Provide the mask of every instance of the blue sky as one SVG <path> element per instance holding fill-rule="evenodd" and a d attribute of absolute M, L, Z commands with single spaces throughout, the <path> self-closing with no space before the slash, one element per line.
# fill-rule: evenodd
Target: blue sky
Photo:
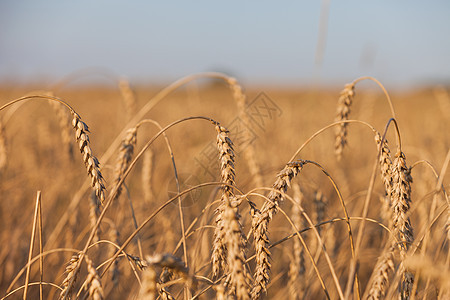
<path fill-rule="evenodd" d="M 206 71 L 224 71 L 249 84 L 263 83 L 306 86 L 315 82 L 342 84 L 363 75 L 372 75 L 388 85 L 412 86 L 418 83 L 448 83 L 450 79 L 450 1 L 383 0 L 377 1 L 335 0 L 313 1 L 140 1 L 98 0 L 60 1 L 0 0 L 0 80 L 13 79 L 26 83 L 42 80 L 55 81 L 77 70 L 94 67 L 106 68 L 115 74 L 137 82 L 170 82 L 188 74 Z M 316 57 L 321 16 L 321 6 L 324 2 L 329 4 L 323 59 L 318 63 Z"/>

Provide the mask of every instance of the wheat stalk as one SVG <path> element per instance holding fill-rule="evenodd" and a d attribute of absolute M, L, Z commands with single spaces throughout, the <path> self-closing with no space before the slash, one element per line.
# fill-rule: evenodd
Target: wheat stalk
<path fill-rule="evenodd" d="M 95 228 L 95 226 L 98 220 L 99 214 L 100 216 L 99 202 L 97 197 L 93 191 L 91 194 L 89 205 L 89 216 L 91 228 Z M 94 243 L 98 241 L 99 241 L 99 236 L 100 226 L 95 232 L 95 234 L 93 240 Z"/>

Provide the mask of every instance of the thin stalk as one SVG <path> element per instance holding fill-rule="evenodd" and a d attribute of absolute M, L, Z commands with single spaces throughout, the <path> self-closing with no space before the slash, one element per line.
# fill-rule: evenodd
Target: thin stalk
<path fill-rule="evenodd" d="M 42 216 L 42 201 L 39 201 L 39 207 L 38 211 L 39 217 L 39 261 L 40 281 L 39 289 L 40 293 L 40 300 L 44 299 L 43 298 L 43 286 L 42 286 L 44 271 L 44 267 L 43 256 L 41 255 L 43 252 L 43 235 Z"/>
<path fill-rule="evenodd" d="M 35 209 L 33 221 L 32 231 L 31 236 L 30 247 L 29 251 L 27 267 L 25 281 L 23 297 L 24 300 L 28 299 L 27 298 L 28 287 L 30 274 L 31 264 L 30 262 L 32 258 L 32 256 L 34 245 L 35 236 L 37 223 L 38 223 L 38 217 L 41 198 L 41 191 L 38 191 L 37 193 Z"/>

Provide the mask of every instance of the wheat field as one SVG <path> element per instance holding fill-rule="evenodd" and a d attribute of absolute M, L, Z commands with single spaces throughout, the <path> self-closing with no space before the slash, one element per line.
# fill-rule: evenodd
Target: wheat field
<path fill-rule="evenodd" d="M 124 79 L 110 78 L 107 85 L 78 85 L 75 79 L 64 80 L 50 87 L 0 86 L 0 167 L 2 204 L 0 208 L 0 295 L 1 299 L 393 299 L 450 299 L 450 211 L 448 199 L 450 147 L 450 96 L 448 88 L 440 86 L 404 91 L 389 91 L 375 78 L 365 77 L 342 83 L 341 87 L 298 89 L 242 86 L 238 80 L 221 73 L 192 74 L 164 87 L 134 86 Z"/>

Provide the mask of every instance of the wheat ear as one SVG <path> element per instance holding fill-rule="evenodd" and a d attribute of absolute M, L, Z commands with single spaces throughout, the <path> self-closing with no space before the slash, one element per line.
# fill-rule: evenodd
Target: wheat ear
<path fill-rule="evenodd" d="M 77 265 L 81 255 L 81 253 L 72 256 L 65 270 L 66 277 L 64 279 L 61 285 L 62 288 L 59 299 L 63 299 L 66 294 L 67 293 L 67 298 L 70 299 L 73 288 L 73 287 L 67 292 L 67 290 L 69 283 L 74 277 L 74 282 L 76 281 L 78 273 L 79 273 L 79 268 L 77 273 L 73 273 Z"/>
<path fill-rule="evenodd" d="M 60 128 L 61 132 L 61 139 L 70 159 L 73 161 L 74 157 L 74 153 L 72 143 L 72 137 L 70 125 L 70 116 L 65 107 L 62 103 L 57 102 L 53 101 L 49 101 L 49 103 L 52 107 L 56 114 Z M 53 96 L 52 93 L 48 93 L 50 97 Z"/>
<path fill-rule="evenodd" d="M 401 266 L 402 276 L 402 281 L 400 285 L 400 295 L 401 299 L 409 299 L 414 279 L 414 275 L 404 268 L 404 263 L 408 250 L 414 239 L 412 226 L 410 221 L 409 214 L 411 199 L 411 188 L 412 178 L 410 173 L 411 169 L 406 166 L 406 158 L 403 152 L 399 149 L 396 154 L 392 167 L 393 178 L 392 193 L 393 224 L 394 232 L 397 237 L 399 242 L 398 246 L 402 262 Z"/>
<path fill-rule="evenodd" d="M 150 147 L 144 154 L 143 160 L 143 164 L 141 173 L 142 187 L 145 201 L 149 202 L 153 196 L 152 185 L 153 165 L 154 155 L 153 151 Z"/>
<path fill-rule="evenodd" d="M 256 252 L 256 269 L 254 277 L 255 282 L 251 293 L 252 299 L 258 299 L 262 292 L 265 291 L 270 278 L 270 268 L 271 266 L 269 261 L 270 257 L 268 230 L 268 226 L 273 216 L 277 212 L 277 208 L 283 199 L 282 194 L 286 192 L 291 181 L 300 171 L 304 165 L 304 161 L 298 161 L 296 162 L 287 164 L 282 171 L 278 174 L 277 179 L 272 187 L 272 189 L 268 196 L 269 200 L 264 203 L 260 211 L 256 211 L 252 220 L 252 229 L 254 237 Z"/>
<path fill-rule="evenodd" d="M 242 87 L 235 78 L 231 77 L 227 79 L 227 81 L 233 93 L 233 96 L 236 102 L 239 116 L 248 127 L 251 123 L 247 114 L 245 110 L 247 105 L 247 98 L 244 92 Z M 244 149 L 243 153 L 246 161 L 249 168 L 250 173 L 254 182 L 257 187 L 263 187 L 263 182 L 261 174 L 260 167 L 255 158 L 255 148 L 252 142 Z"/>
<path fill-rule="evenodd" d="M 379 162 L 380 166 L 381 178 L 383 182 L 385 190 L 385 195 L 382 200 L 383 200 L 383 204 L 381 212 L 381 215 L 384 221 L 389 220 L 389 223 L 391 223 L 392 217 L 391 205 L 392 191 L 393 180 L 392 167 L 392 162 L 391 155 L 387 139 L 382 139 L 381 135 L 378 132 L 375 136 L 375 141 L 376 141 L 379 153 Z"/>
<path fill-rule="evenodd" d="M 231 294 L 235 294 L 237 299 L 250 299 L 249 288 L 249 284 L 247 280 L 248 276 L 245 264 L 246 259 L 245 254 L 245 237 L 242 231 L 242 227 L 240 223 L 240 215 L 238 209 L 239 202 L 235 201 L 232 203 L 231 199 L 225 198 L 226 203 L 223 214 L 223 221 L 225 233 L 226 247 L 227 251 L 229 279 L 227 281 L 231 287 Z"/>
<path fill-rule="evenodd" d="M 395 249 L 395 245 L 393 242 L 390 247 L 384 251 L 384 252 L 379 258 L 373 272 L 374 275 L 367 299 L 371 300 L 375 300 L 382 299 L 385 295 L 386 289 L 389 282 L 389 273 L 394 271 L 393 253 Z"/>
<path fill-rule="evenodd" d="M 96 269 L 93 265 L 92 260 L 89 259 L 87 255 L 86 254 L 84 258 L 87 264 L 88 274 L 86 281 L 86 285 L 89 290 L 89 296 L 94 300 L 103 300 L 104 298 L 104 294 L 102 286 L 100 277 Z"/>
<path fill-rule="evenodd" d="M 128 130 L 120 148 L 119 154 L 116 161 L 114 185 L 117 186 L 117 192 L 115 193 L 114 200 L 115 200 L 120 196 L 122 189 L 122 184 L 118 185 L 120 182 L 132 159 L 137 140 L 137 127 L 134 127 Z"/>
<path fill-rule="evenodd" d="M 289 280 L 288 282 L 290 298 L 293 299 L 300 299 L 300 295 L 304 293 L 306 286 L 304 277 L 306 272 L 305 266 L 304 249 L 301 244 L 298 238 L 293 239 L 294 244 L 293 248 L 293 252 L 288 272 Z M 300 228 L 305 227 L 305 219 L 301 217 L 301 213 L 300 208 L 302 204 L 303 200 L 303 195 L 298 184 L 294 183 L 292 186 L 293 192 L 293 198 L 295 202 L 292 208 L 292 213 L 291 218 L 296 228 Z"/>
<path fill-rule="evenodd" d="M 83 160 L 85 164 L 88 174 L 91 178 L 91 185 L 94 190 L 96 195 L 103 205 L 105 199 L 105 188 L 104 181 L 99 165 L 99 161 L 93 154 L 90 146 L 90 142 L 88 134 L 89 130 L 87 124 L 82 121 L 80 116 L 74 111 L 70 111 L 73 117 L 72 123 L 73 127 L 76 131 L 76 139 L 78 143 L 79 149 L 83 156 Z"/>
<path fill-rule="evenodd" d="M 125 103 L 127 118 L 127 120 L 129 120 L 133 117 L 136 112 L 137 104 L 134 92 L 133 91 L 128 80 L 122 78 L 119 82 L 119 87 L 122 97 L 123 102 Z"/>
<path fill-rule="evenodd" d="M 117 286 L 119 282 L 120 273 L 119 266 L 119 260 L 116 258 L 114 262 L 110 271 L 112 281 L 114 286 Z M 120 234 L 116 226 L 112 223 L 111 222 L 112 225 L 109 232 L 111 240 L 115 243 L 115 245 L 120 245 Z M 109 256 L 111 257 L 115 254 L 116 248 L 114 245 L 109 245 Z"/>
<path fill-rule="evenodd" d="M 217 276 L 221 269 L 228 267 L 229 277 L 226 284 L 231 285 L 230 292 L 236 295 L 237 299 L 248 299 L 249 297 L 246 268 L 245 267 L 245 240 L 240 222 L 240 216 L 238 208 L 240 202 L 236 200 L 232 189 L 235 183 L 235 171 L 234 167 L 235 157 L 233 149 L 233 144 L 229 137 L 229 131 L 217 123 L 215 127 L 217 134 L 217 146 L 219 153 L 219 158 L 221 174 L 221 181 L 225 184 L 222 188 L 222 194 L 220 204 L 217 210 L 216 225 L 214 240 L 212 257 L 213 265 L 213 275 Z"/>
<path fill-rule="evenodd" d="M 144 269 L 142 276 L 142 283 L 139 295 L 139 299 L 146 299 L 151 300 L 156 299 L 157 295 L 157 275 L 155 270 L 153 266 L 149 266 Z"/>
<path fill-rule="evenodd" d="M 217 145 L 219 152 L 219 159 L 221 174 L 221 181 L 226 185 L 224 186 L 220 204 L 216 211 L 216 226 L 214 234 L 214 238 L 212 256 L 212 260 L 213 276 L 217 276 L 220 272 L 220 271 L 225 269 L 227 259 L 226 238 L 226 231 L 224 221 L 223 222 L 224 216 L 223 216 L 226 204 L 226 199 L 233 198 L 234 194 L 231 187 L 235 182 L 234 162 L 235 158 L 233 148 L 233 144 L 228 136 L 229 132 L 226 128 L 216 124 L 215 128 L 217 133 Z"/>
<path fill-rule="evenodd" d="M 335 120 L 336 122 L 348 120 L 348 116 L 349 116 L 354 95 L 355 95 L 354 88 L 355 83 L 351 83 L 345 85 L 344 89 L 340 92 L 340 96 L 338 102 L 336 116 Z M 342 123 L 337 126 L 336 130 L 335 145 L 335 153 L 339 161 L 342 156 L 343 150 L 347 142 L 347 129 L 348 123 Z"/>

